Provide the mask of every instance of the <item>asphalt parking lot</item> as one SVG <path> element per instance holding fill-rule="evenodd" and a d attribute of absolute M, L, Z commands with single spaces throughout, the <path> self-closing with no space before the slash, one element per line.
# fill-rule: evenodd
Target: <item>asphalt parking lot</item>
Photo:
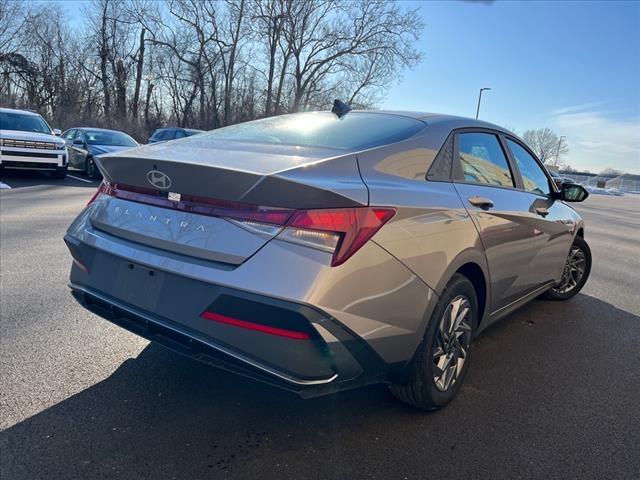
<path fill-rule="evenodd" d="M 593 195 L 577 208 L 587 221 L 586 237 L 594 253 L 592 276 L 582 293 L 564 304 L 536 300 L 486 332 L 476 342 L 473 363 L 461 393 L 448 408 L 434 414 L 421 413 L 396 401 L 383 385 L 305 401 L 291 395 L 190 361 L 137 337 L 85 311 L 72 300 L 66 285 L 70 259 L 62 240 L 64 230 L 93 193 L 96 185 L 72 178 L 61 181 L 42 176 L 10 176 L 2 180 L 14 188 L 0 191 L 1 267 L 0 329 L 1 475 L 2 479 L 134 479 L 285 478 L 289 479 L 564 478 L 640 479 L 640 196 L 612 197 Z"/>

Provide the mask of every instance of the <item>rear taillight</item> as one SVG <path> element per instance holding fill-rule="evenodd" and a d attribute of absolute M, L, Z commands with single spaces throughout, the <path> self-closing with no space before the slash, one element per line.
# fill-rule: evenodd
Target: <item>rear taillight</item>
<path fill-rule="evenodd" d="M 93 203 L 100 193 L 105 193 L 106 187 L 107 189 L 107 185 L 103 180 L 99 186 L 87 203 L 86 206 L 91 205 L 89 204 Z"/>
<path fill-rule="evenodd" d="M 386 223 L 395 215 L 397 209 L 382 207 L 357 207 L 320 210 L 312 210 L 296 211 L 278 238 L 291 242 L 310 246 L 333 253 L 331 266 L 339 266 L 347 260 L 358 250 Z"/>
<path fill-rule="evenodd" d="M 296 210 L 284 208 L 260 206 L 187 195 L 181 195 L 180 200 L 172 200 L 153 190 L 136 187 L 112 184 L 104 180 L 87 205 L 93 202 L 100 193 L 136 202 L 211 216 L 224 218 L 248 230 L 271 237 L 277 236 L 281 240 L 322 250 L 333 254 L 331 266 L 338 266 L 345 262 L 371 238 L 395 215 L 397 209 L 388 207 L 359 207 L 323 209 Z"/>

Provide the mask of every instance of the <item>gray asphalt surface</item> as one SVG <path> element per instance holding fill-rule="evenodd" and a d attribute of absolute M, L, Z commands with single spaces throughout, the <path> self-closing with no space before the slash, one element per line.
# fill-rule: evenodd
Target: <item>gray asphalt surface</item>
<path fill-rule="evenodd" d="M 93 193 L 94 186 L 72 179 L 52 181 L 45 177 L 12 176 L 2 179 L 14 189 L 0 191 L 1 262 L 0 381 L 1 404 L 0 461 L 2 479 L 137 479 L 284 478 L 288 479 L 565 478 L 640 478 L 640 197 L 617 198 L 594 195 L 578 208 L 587 221 L 586 237 L 594 254 L 592 277 L 581 294 L 566 303 L 535 301 L 485 332 L 475 345 L 473 363 L 459 396 L 444 410 L 428 415 L 396 402 L 383 385 L 305 401 L 294 396 L 191 361 L 126 332 L 81 309 L 70 297 L 66 284 L 71 259 L 62 241 L 63 231 Z"/>

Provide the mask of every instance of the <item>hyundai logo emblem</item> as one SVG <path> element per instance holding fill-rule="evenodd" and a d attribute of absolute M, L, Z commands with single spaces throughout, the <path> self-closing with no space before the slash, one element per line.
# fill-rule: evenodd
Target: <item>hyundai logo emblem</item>
<path fill-rule="evenodd" d="M 170 188 L 172 184 L 171 178 L 164 173 L 158 170 L 149 170 L 146 176 L 149 183 L 155 187 L 160 189 L 165 190 Z"/>

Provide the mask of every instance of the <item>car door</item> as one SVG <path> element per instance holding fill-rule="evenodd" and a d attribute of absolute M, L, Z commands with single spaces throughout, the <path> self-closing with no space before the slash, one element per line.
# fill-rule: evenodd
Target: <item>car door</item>
<path fill-rule="evenodd" d="M 69 162 L 72 167 L 79 169 L 84 170 L 85 166 L 85 162 L 87 154 L 85 138 L 85 134 L 83 130 L 79 129 L 78 128 L 70 146 L 69 153 L 70 157 Z"/>
<path fill-rule="evenodd" d="M 561 201 L 553 197 L 554 189 L 552 185 L 553 180 L 549 177 L 535 156 L 520 142 L 516 138 L 506 137 L 506 145 L 522 180 L 522 186 L 529 196 L 532 206 L 532 210 L 537 216 L 534 249 L 535 254 L 532 263 L 530 273 L 533 283 L 540 286 L 560 278 L 573 238 L 576 225 L 575 216 L 572 209 Z"/>
<path fill-rule="evenodd" d="M 494 313 L 522 297 L 532 290 L 531 278 L 528 273 L 533 258 L 534 234 L 538 215 L 531 212 L 530 195 L 518 189 L 520 180 L 509 161 L 503 142 L 498 133 L 490 130 L 464 130 L 456 133 L 454 140 L 454 160 L 453 173 L 454 185 L 473 220 L 479 233 L 484 248 L 488 266 L 491 285 L 491 313 Z"/>
<path fill-rule="evenodd" d="M 71 161 L 71 146 L 73 139 L 75 135 L 76 129 L 70 129 L 62 133 L 61 138 L 64 140 L 67 153 L 67 161 L 69 165 Z"/>

